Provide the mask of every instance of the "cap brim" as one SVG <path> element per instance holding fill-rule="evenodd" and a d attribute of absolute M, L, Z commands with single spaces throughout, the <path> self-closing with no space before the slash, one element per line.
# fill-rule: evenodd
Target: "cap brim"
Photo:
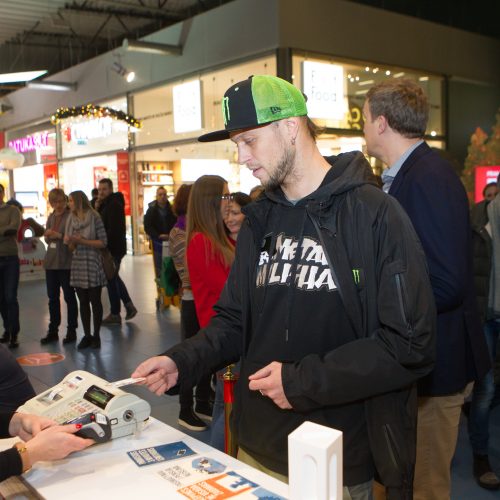
<path fill-rule="evenodd" d="M 198 137 L 198 141 L 201 142 L 211 142 L 224 140 L 229 139 L 229 131 L 225 129 L 217 131 L 216 131 L 205 134 L 202 135 Z"/>

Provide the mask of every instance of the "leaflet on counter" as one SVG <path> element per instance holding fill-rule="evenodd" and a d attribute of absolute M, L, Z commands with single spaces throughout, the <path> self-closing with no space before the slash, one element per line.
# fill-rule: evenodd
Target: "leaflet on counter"
<path fill-rule="evenodd" d="M 236 497 L 243 499 L 285 500 L 283 497 L 264 488 L 255 482 L 246 478 L 241 474 L 229 469 L 226 465 L 207 455 L 186 458 L 175 462 L 168 467 L 158 472 L 161 477 L 173 485 L 178 493 L 192 500 L 221 500 Z"/>

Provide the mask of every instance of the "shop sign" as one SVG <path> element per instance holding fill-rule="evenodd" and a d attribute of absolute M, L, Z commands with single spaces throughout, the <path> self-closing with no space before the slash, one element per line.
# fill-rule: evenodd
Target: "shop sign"
<path fill-rule="evenodd" d="M 118 191 L 122 193 L 124 197 L 125 205 L 124 209 L 126 217 L 127 216 L 131 215 L 130 198 L 130 187 L 129 164 L 129 157 L 128 153 L 124 152 L 125 153 L 117 153 L 117 171 L 118 187 Z"/>
<path fill-rule="evenodd" d="M 19 153 L 26 153 L 32 151 L 38 151 L 48 147 L 48 142 L 49 132 L 43 132 L 31 135 L 30 135 L 13 140 L 9 141 L 8 146 L 13 149 Z"/>
<path fill-rule="evenodd" d="M 343 66 L 309 61 L 303 61 L 303 91 L 307 98 L 307 102 L 308 116 L 312 118 L 342 120 L 346 111 L 344 99 L 344 79 Z"/>
<path fill-rule="evenodd" d="M 193 81 L 173 86 L 173 107 L 174 129 L 175 133 L 182 133 L 196 131 L 202 129 L 202 112 L 201 89 L 201 80 L 195 80 Z"/>
<path fill-rule="evenodd" d="M 500 174 L 500 165 L 495 166 L 475 166 L 475 202 L 477 203 L 483 200 L 483 190 L 486 185 L 493 182 L 497 182 L 498 175 Z"/>
<path fill-rule="evenodd" d="M 67 142 L 72 142 L 81 145 L 86 145 L 89 140 L 103 138 L 111 136 L 113 132 L 113 127 L 114 119 L 107 117 L 102 118 L 85 120 L 75 123 L 71 123 L 67 124 L 62 127 L 62 134 L 66 141 Z"/>

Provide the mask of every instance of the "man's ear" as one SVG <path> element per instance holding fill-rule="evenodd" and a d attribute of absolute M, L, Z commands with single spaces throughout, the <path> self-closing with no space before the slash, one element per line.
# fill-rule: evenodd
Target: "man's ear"
<path fill-rule="evenodd" d="M 284 120 L 283 121 L 289 136 L 293 143 L 296 139 L 300 128 L 301 122 L 301 121 L 300 117 L 291 117 Z"/>
<path fill-rule="evenodd" d="M 380 115 L 376 118 L 377 126 L 377 130 L 379 134 L 383 133 L 387 130 L 389 126 L 386 118 L 384 115 Z"/>

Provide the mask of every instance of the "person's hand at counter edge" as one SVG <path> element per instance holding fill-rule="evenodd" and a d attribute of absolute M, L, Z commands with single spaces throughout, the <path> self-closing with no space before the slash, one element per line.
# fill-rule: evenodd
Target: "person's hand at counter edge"
<path fill-rule="evenodd" d="M 141 385 L 146 385 L 150 391 L 160 396 L 164 394 L 169 389 L 177 384 L 178 376 L 178 371 L 177 366 L 173 360 L 166 356 L 156 356 L 146 360 L 139 365 L 132 374 L 131 377 L 134 378 L 144 377 L 146 379 L 138 384 Z"/>
<path fill-rule="evenodd" d="M 26 413 L 16 412 L 12 417 L 9 424 L 9 434 L 12 436 L 19 436 L 23 441 L 27 441 L 31 439 L 41 431 L 49 427 L 57 425 L 57 423 L 53 420 L 48 418 Z"/>
<path fill-rule="evenodd" d="M 33 464 L 39 461 L 45 461 L 56 460 L 64 458 L 71 453 L 82 450 L 95 443 L 92 439 L 87 439 L 72 435 L 81 428 L 81 424 L 71 424 L 69 425 L 58 425 L 47 428 L 40 432 L 32 439 L 25 444 L 26 449 L 28 453 L 29 467 Z"/>

